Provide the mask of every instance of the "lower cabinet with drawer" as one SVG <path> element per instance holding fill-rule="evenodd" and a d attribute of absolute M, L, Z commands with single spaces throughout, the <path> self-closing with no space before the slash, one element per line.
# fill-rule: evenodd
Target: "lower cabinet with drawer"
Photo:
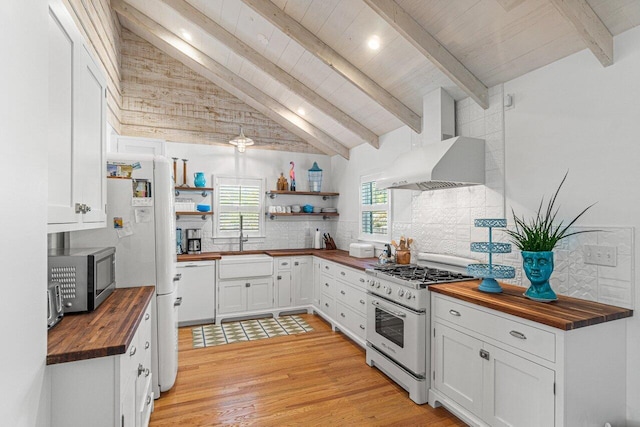
<path fill-rule="evenodd" d="M 154 404 L 154 394 L 152 390 L 151 355 L 151 308 L 149 304 L 131 342 L 124 354 L 50 365 L 52 387 L 51 422 L 52 427 L 84 427 L 88 425 L 95 427 L 147 427 Z"/>
<path fill-rule="evenodd" d="M 612 424 L 625 421 L 619 418 L 624 412 L 624 392 L 620 392 L 625 376 L 624 350 L 614 350 L 615 346 L 624 345 L 626 332 L 624 319 L 567 331 L 551 327 L 432 292 L 432 385 L 428 401 L 433 408 L 442 404 L 469 424 L 479 426 L 600 426 L 608 422 Z M 606 364 L 607 369 L 598 368 L 600 362 Z"/>

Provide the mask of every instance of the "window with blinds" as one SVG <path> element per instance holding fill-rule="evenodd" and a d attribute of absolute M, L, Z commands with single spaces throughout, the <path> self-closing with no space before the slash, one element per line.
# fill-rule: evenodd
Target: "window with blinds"
<path fill-rule="evenodd" d="M 244 235 L 252 237 L 263 236 L 264 219 L 263 210 L 263 180 L 246 178 L 228 178 L 218 177 L 215 193 L 216 197 L 216 237 L 239 237 L 241 222 Z"/>
<path fill-rule="evenodd" d="M 377 188 L 374 176 L 361 177 L 360 190 L 360 239 L 371 240 L 382 239 L 387 240 L 390 233 L 390 195 L 388 190 L 382 190 Z"/>

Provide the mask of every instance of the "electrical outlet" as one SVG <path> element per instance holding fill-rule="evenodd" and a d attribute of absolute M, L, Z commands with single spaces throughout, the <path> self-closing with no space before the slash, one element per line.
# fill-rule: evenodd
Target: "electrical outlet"
<path fill-rule="evenodd" d="M 585 264 L 591 264 L 598 265 L 615 267 L 617 259 L 617 251 L 615 246 L 587 245 L 583 245 L 584 256 L 584 260 Z"/>

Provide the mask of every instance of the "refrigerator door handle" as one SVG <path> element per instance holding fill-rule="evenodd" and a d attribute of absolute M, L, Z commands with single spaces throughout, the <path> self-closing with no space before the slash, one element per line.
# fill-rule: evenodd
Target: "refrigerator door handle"
<path fill-rule="evenodd" d="M 182 280 L 181 279 L 182 275 L 183 274 L 179 273 L 175 275 L 173 279 L 174 282 Z"/>
<path fill-rule="evenodd" d="M 174 307 L 180 306 L 182 303 L 182 297 L 178 297 L 178 299 L 177 297 L 174 303 Z"/>

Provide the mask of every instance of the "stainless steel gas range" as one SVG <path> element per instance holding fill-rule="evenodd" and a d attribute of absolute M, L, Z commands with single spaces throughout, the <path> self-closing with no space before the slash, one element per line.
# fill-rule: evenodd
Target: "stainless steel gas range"
<path fill-rule="evenodd" d="M 418 404 L 426 403 L 429 386 L 430 324 L 430 293 L 427 287 L 431 285 L 472 279 L 465 274 L 467 265 L 478 261 L 470 259 L 437 254 L 419 253 L 418 264 L 384 264 L 365 270 L 368 275 L 367 316 L 366 339 L 367 337 L 366 360 L 369 365 L 379 369 L 409 392 L 409 397 Z"/>

